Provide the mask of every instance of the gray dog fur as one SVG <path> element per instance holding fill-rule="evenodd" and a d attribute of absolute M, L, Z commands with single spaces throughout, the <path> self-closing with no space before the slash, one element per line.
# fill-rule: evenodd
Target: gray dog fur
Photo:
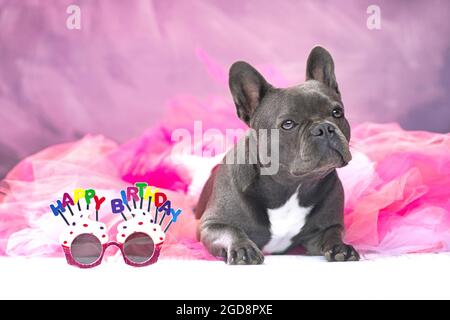
<path fill-rule="evenodd" d="M 264 262 L 263 248 L 271 248 L 272 253 L 283 253 L 297 246 L 304 247 L 309 255 L 323 255 L 329 261 L 359 261 L 359 255 L 354 248 L 342 241 L 343 225 L 344 191 L 335 169 L 346 165 L 351 159 L 349 148 L 350 128 L 343 112 L 344 108 L 334 72 L 334 62 L 329 52 L 320 46 L 312 49 L 307 61 L 306 80 L 303 84 L 288 88 L 275 88 L 266 81 L 261 74 L 246 62 L 235 62 L 230 69 L 229 84 L 239 118 L 256 131 L 263 129 L 279 129 L 279 171 L 273 175 L 261 175 L 261 164 L 220 164 L 214 169 L 203 190 L 196 208 L 196 216 L 201 219 L 199 227 L 199 238 L 212 254 L 223 258 L 229 264 L 260 264 Z M 242 138 L 244 143 L 253 137 L 249 134 Z"/>

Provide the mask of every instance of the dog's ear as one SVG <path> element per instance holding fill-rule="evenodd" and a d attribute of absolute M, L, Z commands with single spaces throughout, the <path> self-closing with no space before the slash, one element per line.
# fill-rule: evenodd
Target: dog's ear
<path fill-rule="evenodd" d="M 249 125 L 252 115 L 271 86 L 257 70 L 247 63 L 242 61 L 234 63 L 230 68 L 229 77 L 229 85 L 236 107 L 238 117 L 248 125 Z"/>
<path fill-rule="evenodd" d="M 311 51 L 308 58 L 307 63 L 306 76 L 306 80 L 315 80 L 319 81 L 323 83 L 335 91 L 340 95 L 340 93 L 336 79 L 334 71 L 334 63 L 333 59 L 331 55 L 327 50 L 320 46 L 315 46 Z"/>

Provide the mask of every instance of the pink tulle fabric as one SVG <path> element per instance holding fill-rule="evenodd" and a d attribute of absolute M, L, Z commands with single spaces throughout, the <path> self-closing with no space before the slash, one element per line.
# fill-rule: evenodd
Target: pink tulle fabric
<path fill-rule="evenodd" d="M 101 136 L 87 136 L 76 142 L 53 146 L 25 159 L 10 172 L 0 186 L 0 255 L 19 256 L 63 256 L 57 240 L 64 223 L 49 212 L 49 204 L 77 187 L 93 188 L 101 195 L 113 197 L 130 182 L 146 181 L 165 190 L 176 206 L 183 209 L 183 214 L 170 230 L 161 257 L 173 257 L 191 259 L 213 259 L 196 239 L 196 221 L 191 211 L 212 167 L 219 162 L 223 154 L 209 153 L 210 157 L 195 155 L 177 155 L 170 133 L 174 128 L 191 126 L 196 115 L 177 113 L 177 117 L 167 117 L 165 124 L 151 129 L 140 137 L 121 145 Z M 345 211 L 346 241 L 354 245 L 363 253 L 393 254 L 450 251 L 450 134 L 404 131 L 396 124 L 380 124 L 364 123 L 354 128 L 351 145 L 354 158 L 347 167 L 339 170 L 346 194 Z M 222 102 L 212 99 L 207 105 L 216 116 L 208 122 L 208 128 L 243 127 L 231 112 L 218 112 L 222 110 L 232 110 L 232 106 L 223 106 Z M 121 220 L 103 208 L 99 215 L 110 227 L 110 235 L 114 237 L 114 226 Z M 198 109 L 198 102 L 188 97 L 183 97 L 184 110 L 191 101 L 194 110 Z M 177 101 L 173 101 L 169 113 L 177 110 Z M 200 148 L 204 151 L 209 149 L 208 143 L 203 141 Z M 192 143 L 198 144 L 198 137 Z"/>

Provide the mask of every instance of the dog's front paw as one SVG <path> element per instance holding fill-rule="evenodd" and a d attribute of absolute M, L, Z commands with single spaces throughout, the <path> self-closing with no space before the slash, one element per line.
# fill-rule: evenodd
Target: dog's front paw
<path fill-rule="evenodd" d="M 264 256 L 260 249 L 250 240 L 243 240 L 231 245 L 228 249 L 227 254 L 226 260 L 227 264 L 232 265 L 251 265 L 262 264 L 264 261 Z"/>
<path fill-rule="evenodd" d="M 334 262 L 339 261 L 337 262 L 348 261 L 357 261 L 361 258 L 360 257 L 358 253 L 351 245 L 343 244 L 338 244 L 327 250 L 324 253 L 325 258 L 330 262 Z"/>

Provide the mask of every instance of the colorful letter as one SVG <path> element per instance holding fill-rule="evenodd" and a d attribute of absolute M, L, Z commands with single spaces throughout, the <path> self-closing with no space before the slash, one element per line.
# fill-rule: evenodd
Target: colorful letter
<path fill-rule="evenodd" d="M 168 215 L 170 215 L 171 211 L 171 202 L 170 200 L 166 200 L 168 201 L 164 202 L 163 206 L 159 207 L 158 211 L 160 212 L 162 211 L 166 211 L 164 212 Z"/>
<path fill-rule="evenodd" d="M 85 196 L 85 190 L 83 189 L 75 189 L 74 192 L 74 202 L 77 203 L 78 203 L 79 199 L 84 198 Z"/>
<path fill-rule="evenodd" d="M 91 189 L 89 189 L 85 191 L 85 195 L 86 203 L 89 205 L 91 201 L 92 197 L 93 199 L 95 195 L 95 190 Z"/>
<path fill-rule="evenodd" d="M 153 186 L 148 186 L 145 191 L 144 198 L 145 199 L 150 198 L 148 197 L 153 197 L 151 198 L 155 199 L 154 195 L 159 191 L 159 188 L 151 187 Z"/>
<path fill-rule="evenodd" d="M 125 191 L 123 190 L 121 190 L 120 193 L 122 200 L 125 205 L 128 204 L 128 203 Z"/>
<path fill-rule="evenodd" d="M 64 193 L 62 203 L 62 205 L 64 208 L 69 204 L 73 206 L 74 204 L 74 202 L 72 198 L 68 193 Z"/>
<path fill-rule="evenodd" d="M 105 201 L 105 197 L 101 197 L 100 200 L 96 194 L 94 197 L 95 204 L 95 208 L 98 212 L 99 211 L 102 204 Z"/>
<path fill-rule="evenodd" d="M 138 188 L 134 187 L 128 187 L 127 190 L 127 200 L 130 201 L 132 197 L 134 199 L 132 200 L 138 201 L 139 199 L 138 192 Z"/>
<path fill-rule="evenodd" d="M 158 193 L 155 193 L 154 204 L 155 202 L 156 207 L 158 207 L 165 203 L 167 201 L 167 197 L 165 193 L 160 192 L 156 192 Z"/>
<path fill-rule="evenodd" d="M 123 203 L 121 199 L 115 199 L 111 200 L 111 207 L 112 211 L 114 214 L 121 213 L 124 211 L 124 207 Z"/>
<path fill-rule="evenodd" d="M 170 209 L 171 215 L 172 213 L 172 218 L 173 222 L 176 222 L 177 220 L 177 218 L 182 212 L 181 208 L 180 210 L 179 208 L 176 212 L 174 209 Z"/>
<path fill-rule="evenodd" d="M 57 200 L 57 206 L 54 206 L 52 203 L 50 206 L 51 209 L 54 215 L 54 216 L 58 216 L 60 213 L 61 212 L 65 212 L 65 208 L 63 206 L 61 201 L 59 200 Z"/>
<path fill-rule="evenodd" d="M 135 186 L 139 189 L 139 198 L 143 199 L 144 194 L 144 190 L 148 185 L 147 183 L 143 182 L 137 182 L 136 184 L 135 182 Z"/>

